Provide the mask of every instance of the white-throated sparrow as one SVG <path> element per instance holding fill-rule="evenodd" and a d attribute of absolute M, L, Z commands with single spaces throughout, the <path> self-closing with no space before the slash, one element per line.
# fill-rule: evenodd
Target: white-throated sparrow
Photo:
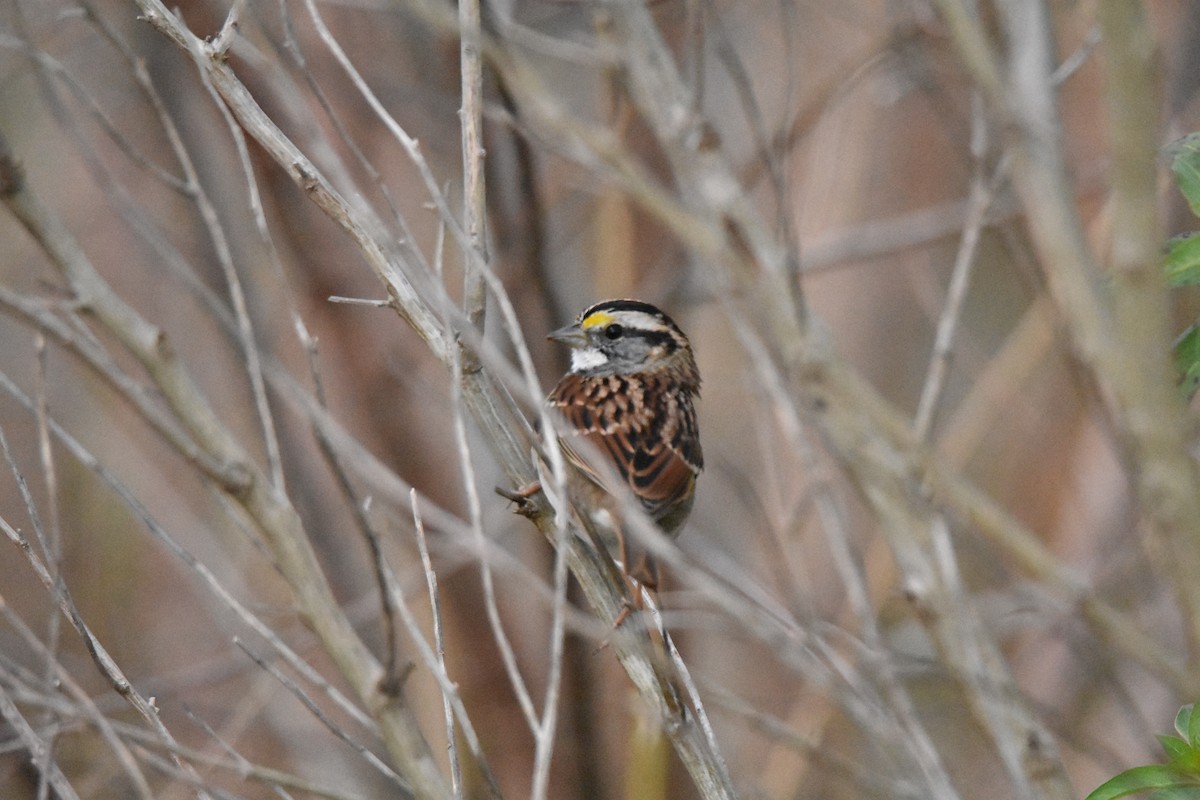
<path fill-rule="evenodd" d="M 571 346 L 571 366 L 546 401 L 565 417 L 573 434 L 587 438 L 608 461 L 666 536 L 676 537 L 692 508 L 697 477 L 704 465 L 694 405 L 700 386 L 700 377 L 689 341 L 676 324 L 657 307 L 640 301 L 622 299 L 600 302 L 586 309 L 573 324 L 551 333 L 548 338 Z M 622 564 L 625 574 L 647 588 L 657 588 L 659 570 L 647 552 L 633 552 L 617 523 L 615 556 Z M 603 507 L 606 494 L 601 477 L 572 446 L 569 434 L 561 439 L 567 459 L 582 475 L 596 507 Z"/>

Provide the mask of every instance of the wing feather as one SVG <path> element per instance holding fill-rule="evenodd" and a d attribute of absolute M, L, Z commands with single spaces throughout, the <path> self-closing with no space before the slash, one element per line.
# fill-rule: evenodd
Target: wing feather
<path fill-rule="evenodd" d="M 549 403 L 563 414 L 576 434 L 585 437 L 607 458 L 653 518 L 660 521 L 690 492 L 696 476 L 703 467 L 703 459 L 696 431 L 695 413 L 690 393 L 671 390 L 664 379 L 641 375 L 633 382 L 623 376 L 584 376 L 572 374 L 564 377 L 549 399 Z M 598 484 L 603 484 L 598 475 L 567 439 L 564 449 L 574 464 Z"/>

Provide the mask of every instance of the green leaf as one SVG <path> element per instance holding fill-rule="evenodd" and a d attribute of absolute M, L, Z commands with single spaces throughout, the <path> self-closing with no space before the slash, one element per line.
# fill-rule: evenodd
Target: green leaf
<path fill-rule="evenodd" d="M 1200 216 L 1200 133 L 1192 133 L 1172 143 L 1168 149 L 1172 156 L 1172 170 L 1175 175 L 1177 183 L 1195 215 Z"/>
<path fill-rule="evenodd" d="M 1190 234 L 1190 235 L 1173 238 L 1168 243 L 1165 265 L 1166 278 L 1172 286 L 1183 286 L 1200 284 L 1200 234 Z"/>
<path fill-rule="evenodd" d="M 1174 347 L 1175 365 L 1181 379 L 1180 392 L 1185 399 L 1190 399 L 1200 385 L 1200 327 L 1193 324 L 1177 341 Z M 1188 737 L 1190 724 L 1183 727 L 1180 731 L 1181 736 Z M 1177 716 L 1177 729 L 1180 722 Z M 1193 722 L 1190 718 L 1189 710 L 1189 723 Z"/>
<path fill-rule="evenodd" d="M 1193 787 L 1187 787 L 1183 788 L 1174 788 L 1158 790 L 1154 791 L 1150 796 L 1151 800 L 1198 800 L 1200 797 L 1200 790 Z"/>
<path fill-rule="evenodd" d="M 1174 736 L 1164 735 L 1160 735 L 1156 737 L 1171 761 L 1179 759 L 1185 758 L 1194 751 L 1190 744 L 1182 739 Z"/>
<path fill-rule="evenodd" d="M 1190 704 L 1181 708 L 1177 718 L 1177 724 L 1182 721 L 1186 710 L 1187 720 L 1185 729 L 1186 733 L 1186 738 L 1193 748 L 1200 749 L 1200 714 L 1194 713 L 1194 704 Z"/>
<path fill-rule="evenodd" d="M 1194 788 L 1200 788 L 1200 775 L 1165 766 L 1143 766 L 1126 770 L 1103 784 L 1088 795 L 1085 800 L 1114 800 L 1132 795 L 1155 790 L 1168 790 Z"/>

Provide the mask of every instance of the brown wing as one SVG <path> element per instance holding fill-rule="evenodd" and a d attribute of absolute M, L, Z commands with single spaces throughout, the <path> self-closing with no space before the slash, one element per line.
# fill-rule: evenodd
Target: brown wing
<path fill-rule="evenodd" d="M 654 519 L 661 521 L 691 489 L 692 483 L 702 467 L 702 454 L 696 434 L 695 414 L 690 395 L 681 391 L 673 392 L 650 376 L 642 376 L 632 381 L 622 376 L 588 377 L 568 374 L 549 397 L 549 402 L 563 414 L 577 434 L 583 435 L 608 459 Z M 597 475 L 568 443 L 563 446 L 573 462 L 595 481 L 601 483 Z"/>

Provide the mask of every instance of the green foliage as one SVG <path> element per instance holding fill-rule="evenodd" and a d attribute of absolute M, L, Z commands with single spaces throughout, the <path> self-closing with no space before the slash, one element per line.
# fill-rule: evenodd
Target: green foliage
<path fill-rule="evenodd" d="M 1193 213 L 1200 217 L 1200 133 L 1192 133 L 1173 143 L 1170 148 L 1172 171 L 1179 189 L 1187 200 Z M 1200 285 L 1200 233 L 1174 238 L 1168 245 L 1165 266 L 1166 277 L 1172 286 Z M 1186 398 L 1190 398 L 1200 386 L 1200 335 L 1195 323 L 1177 340 L 1174 350 L 1175 361 L 1181 380 L 1181 391 Z"/>
<path fill-rule="evenodd" d="M 1166 261 L 1166 275 L 1171 285 L 1175 287 L 1200 284 L 1200 233 L 1174 238 L 1169 242 Z"/>
<path fill-rule="evenodd" d="M 1169 759 L 1168 764 L 1135 767 L 1120 773 L 1090 793 L 1085 800 L 1112 800 L 1151 791 L 1153 800 L 1200 800 L 1200 713 L 1193 714 L 1193 704 L 1181 708 L 1176 716 L 1175 727 L 1178 736 L 1165 735 L 1157 737 Z"/>
<path fill-rule="evenodd" d="M 1172 169 L 1178 186 L 1188 202 L 1194 214 L 1200 217 L 1200 133 L 1192 133 L 1172 143 L 1169 151 L 1172 157 Z"/>
<path fill-rule="evenodd" d="M 1177 372 L 1181 376 L 1180 391 L 1185 398 L 1190 398 L 1200 386 L 1200 326 L 1193 324 L 1177 339 L 1174 348 L 1174 356 Z"/>

